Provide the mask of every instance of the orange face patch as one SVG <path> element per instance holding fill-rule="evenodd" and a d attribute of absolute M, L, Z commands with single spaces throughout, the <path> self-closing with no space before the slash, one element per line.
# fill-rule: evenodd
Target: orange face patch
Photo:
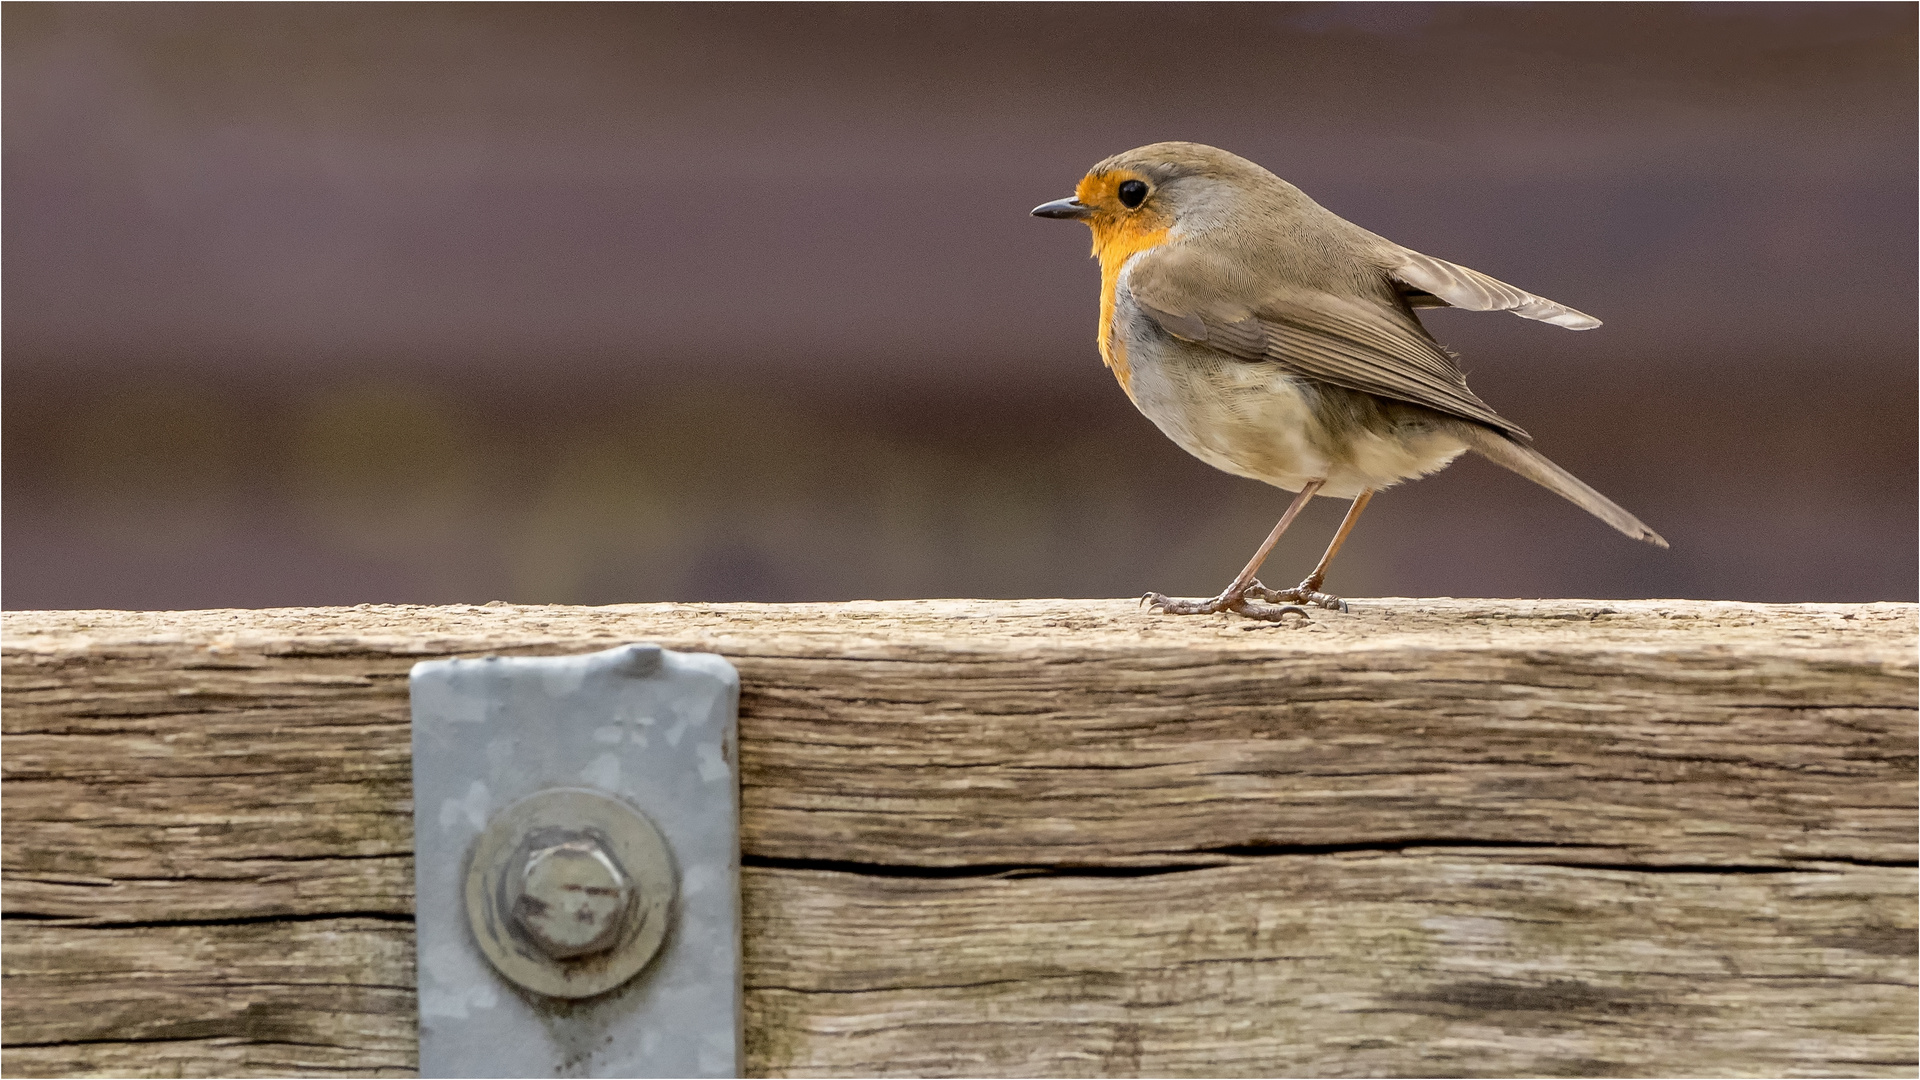
<path fill-rule="evenodd" d="M 1101 357 L 1131 397 L 1130 372 L 1124 346 L 1114 341 L 1112 330 L 1118 273 L 1131 256 L 1158 246 L 1168 236 L 1172 220 L 1158 209 L 1151 195 L 1139 208 L 1129 209 L 1119 201 L 1117 189 L 1126 180 L 1148 181 L 1146 177 L 1124 170 L 1089 174 L 1078 183 L 1075 198 L 1095 211 L 1086 219 L 1093 236 L 1092 255 L 1100 261 L 1102 281 L 1098 338 Z"/>

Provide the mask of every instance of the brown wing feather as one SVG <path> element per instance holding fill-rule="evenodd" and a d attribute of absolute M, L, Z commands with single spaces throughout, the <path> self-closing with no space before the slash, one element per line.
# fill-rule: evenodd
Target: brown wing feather
<path fill-rule="evenodd" d="M 1452 360 L 1411 316 L 1404 312 L 1321 294 L 1304 294 L 1300 300 L 1268 300 L 1249 315 L 1234 318 L 1218 311 L 1176 311 L 1179 301 L 1161 296 L 1151 279 L 1134 288 L 1134 299 L 1148 316 L 1174 336 L 1201 343 L 1242 360 L 1276 362 L 1308 378 L 1385 397 L 1419 404 L 1448 414 L 1476 421 L 1519 438 L 1529 438 L 1524 430 L 1495 412 L 1472 392 Z"/>
<path fill-rule="evenodd" d="M 1387 269 L 1395 280 L 1410 288 L 1407 296 L 1412 306 L 1452 306 L 1469 310 L 1506 310 L 1523 317 L 1577 330 L 1591 329 L 1601 325 L 1600 319 L 1531 293 L 1469 268 L 1393 245 L 1398 261 Z"/>

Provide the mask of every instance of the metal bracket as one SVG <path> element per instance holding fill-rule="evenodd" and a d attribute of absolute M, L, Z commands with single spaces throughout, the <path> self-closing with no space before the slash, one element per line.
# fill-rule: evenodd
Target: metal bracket
<path fill-rule="evenodd" d="M 630 645 L 582 656 L 432 661 L 415 665 L 411 673 L 420 1065 L 421 1076 L 735 1076 L 741 1068 L 737 672 L 721 657 Z"/>

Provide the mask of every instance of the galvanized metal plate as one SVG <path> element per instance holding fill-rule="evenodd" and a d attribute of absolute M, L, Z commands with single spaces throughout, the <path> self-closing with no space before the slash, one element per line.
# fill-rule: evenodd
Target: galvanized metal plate
<path fill-rule="evenodd" d="M 411 676 L 421 1076 L 733 1076 L 740 1068 L 740 989 L 737 674 L 721 657 L 631 645 L 583 656 L 432 661 L 415 665 Z M 636 974 L 594 997 L 538 993 L 507 977 L 484 955 L 466 903 L 467 880 L 477 855 L 495 883 L 526 861 L 527 846 L 501 840 L 541 828 L 574 828 L 599 839 L 610 857 L 634 863 L 625 870 L 638 889 L 631 926 L 608 932 L 613 951 L 582 959 L 544 957 L 519 928 L 496 926 L 495 947 L 563 975 L 546 989 L 582 988 L 581 971 L 612 966 L 619 949 L 642 941 L 648 912 L 664 938 Z M 618 816 L 582 811 L 603 796 L 638 814 L 663 839 L 672 896 L 660 896 L 660 869 L 646 869 L 645 842 L 620 839 Z M 497 824 L 491 848 L 480 851 L 489 824 Z M 574 796 L 529 798 L 568 789 Z"/>

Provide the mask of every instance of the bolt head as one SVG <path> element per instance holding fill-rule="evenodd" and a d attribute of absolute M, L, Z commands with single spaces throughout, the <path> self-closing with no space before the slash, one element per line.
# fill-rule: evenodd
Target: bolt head
<path fill-rule="evenodd" d="M 593 836 L 576 834 L 563 838 L 553 838 L 529 848 L 520 874 L 518 894 L 511 908 L 521 930 L 535 946 L 552 959 L 574 959 L 602 951 L 617 943 L 636 893 L 633 884 L 605 846 Z"/>

